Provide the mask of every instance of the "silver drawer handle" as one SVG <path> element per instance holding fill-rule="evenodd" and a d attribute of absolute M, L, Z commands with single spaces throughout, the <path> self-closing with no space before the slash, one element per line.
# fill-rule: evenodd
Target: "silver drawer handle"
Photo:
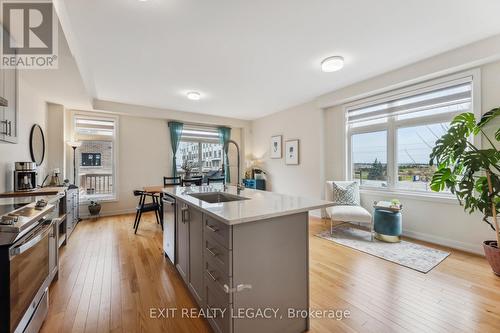
<path fill-rule="evenodd" d="M 215 257 L 219 254 L 215 252 L 211 249 L 207 247 L 206 250 L 213 256 Z"/>
<path fill-rule="evenodd" d="M 225 285 L 224 283 L 223 288 L 226 294 L 232 293 L 239 292 L 246 290 L 252 289 L 252 285 L 248 284 L 239 284 L 235 287 L 237 288 L 229 288 L 229 287 L 226 283 Z"/>
<path fill-rule="evenodd" d="M 207 268 L 206 272 L 210 277 L 212 280 L 216 282 L 217 280 L 217 279 Z"/>
<path fill-rule="evenodd" d="M 216 228 L 212 226 L 207 224 L 207 228 L 213 232 L 218 232 L 219 229 Z"/>
<path fill-rule="evenodd" d="M 181 221 L 184 223 L 188 221 L 189 221 L 190 216 L 189 215 L 189 207 L 184 207 L 182 208 L 181 209 Z"/>

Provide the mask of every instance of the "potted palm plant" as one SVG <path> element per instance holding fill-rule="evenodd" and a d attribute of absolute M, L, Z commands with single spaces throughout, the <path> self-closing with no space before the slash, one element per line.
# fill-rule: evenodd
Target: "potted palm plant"
<path fill-rule="evenodd" d="M 500 245 L 499 224 L 497 219 L 500 209 L 500 154 L 496 146 L 500 140 L 500 128 L 497 128 L 493 138 L 488 137 L 484 130 L 486 125 L 493 124 L 493 120 L 500 116 L 500 106 L 484 114 L 477 123 L 473 113 L 462 113 L 454 118 L 447 132 L 436 141 L 436 145 L 433 149 L 430 156 L 430 165 L 436 165 L 437 169 L 431 180 L 431 190 L 436 191 L 442 191 L 447 189 L 456 196 L 466 212 L 471 213 L 477 210 L 483 214 L 483 219 L 495 232 L 496 240 L 488 240 L 483 242 L 485 255 L 495 274 L 500 275 Z M 481 134 L 485 140 L 485 147 L 477 147 L 468 139 Z"/>

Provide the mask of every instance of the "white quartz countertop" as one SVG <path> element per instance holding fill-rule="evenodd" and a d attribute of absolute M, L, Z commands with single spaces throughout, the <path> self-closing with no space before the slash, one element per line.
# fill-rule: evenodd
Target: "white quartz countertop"
<path fill-rule="evenodd" d="M 222 185 L 214 185 L 210 186 L 172 187 L 163 189 L 164 193 L 180 199 L 194 206 L 220 220 L 230 225 L 261 220 L 276 217 L 289 215 L 332 206 L 333 202 L 304 197 L 280 194 L 272 192 L 249 189 L 245 189 L 240 192 L 239 196 L 248 198 L 248 200 L 214 203 L 209 203 L 196 198 L 190 195 L 196 193 L 223 192 L 238 196 L 236 186 L 228 186 L 225 192 Z"/>

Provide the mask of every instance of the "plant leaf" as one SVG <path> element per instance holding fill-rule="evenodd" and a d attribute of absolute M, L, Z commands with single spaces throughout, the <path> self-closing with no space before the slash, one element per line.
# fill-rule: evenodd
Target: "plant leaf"
<path fill-rule="evenodd" d="M 481 129 L 482 128 L 487 124 L 497 117 L 500 116 L 500 107 L 496 108 L 495 108 L 487 112 L 482 116 L 480 121 L 478 122 L 477 127 Z"/>
<path fill-rule="evenodd" d="M 437 192 L 441 191 L 445 189 L 447 185 L 447 180 L 450 180 L 451 174 L 451 170 L 448 168 L 441 168 L 436 171 L 433 176 L 431 182 L 431 186 L 430 186 L 432 190 Z"/>

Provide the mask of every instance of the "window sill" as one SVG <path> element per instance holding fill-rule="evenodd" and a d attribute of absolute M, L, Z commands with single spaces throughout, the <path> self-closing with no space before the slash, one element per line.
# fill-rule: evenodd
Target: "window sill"
<path fill-rule="evenodd" d="M 454 195 L 450 194 L 434 193 L 435 192 L 428 193 L 422 192 L 408 191 L 392 189 L 365 188 L 367 187 L 359 189 L 361 194 L 376 195 L 383 197 L 383 199 L 406 198 L 416 200 L 434 202 L 448 204 L 459 205 L 458 201 Z"/>

